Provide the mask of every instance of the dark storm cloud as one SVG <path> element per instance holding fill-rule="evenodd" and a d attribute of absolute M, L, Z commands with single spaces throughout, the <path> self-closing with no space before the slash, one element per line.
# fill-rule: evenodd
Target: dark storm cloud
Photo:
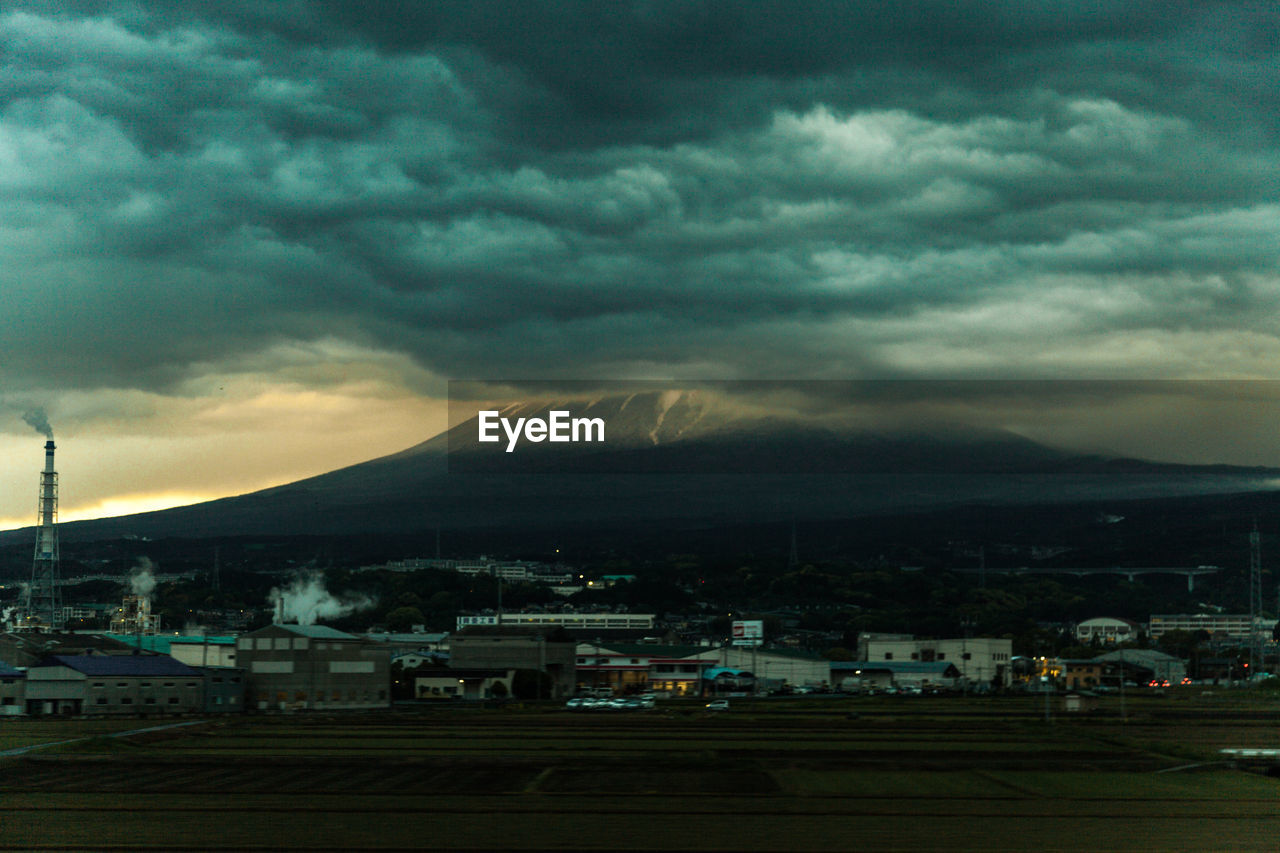
<path fill-rule="evenodd" d="M 10 392 L 57 386 L 171 388 L 227 363 L 245 364 L 291 342 L 333 339 L 408 353 L 436 375 L 752 376 L 1250 374 L 1275 364 L 1279 240 L 1277 12 L 1268 4 L 781 3 L 246 3 L 201 4 L 27 3 L 0 13 L 0 284 L 5 294 L 0 375 Z"/>

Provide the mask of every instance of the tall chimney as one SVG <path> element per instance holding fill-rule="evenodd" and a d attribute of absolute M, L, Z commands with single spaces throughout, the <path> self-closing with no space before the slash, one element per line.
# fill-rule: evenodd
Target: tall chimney
<path fill-rule="evenodd" d="M 59 565 L 59 548 L 57 527 L 58 479 L 55 467 L 55 442 L 51 439 L 45 443 L 45 465 L 41 474 L 38 501 L 38 520 L 31 582 L 24 601 L 23 612 L 25 626 L 37 630 L 52 630 L 61 628 L 64 623 L 58 583 Z"/>

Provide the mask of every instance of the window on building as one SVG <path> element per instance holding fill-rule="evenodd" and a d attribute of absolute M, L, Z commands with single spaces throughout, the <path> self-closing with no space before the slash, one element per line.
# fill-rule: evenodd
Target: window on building
<path fill-rule="evenodd" d="M 884 660 L 888 661 L 889 660 L 893 660 L 893 653 L 891 652 L 885 652 L 884 655 Z"/>
<path fill-rule="evenodd" d="M 288 637 L 276 638 L 273 646 L 277 650 L 288 650 L 290 647 L 290 642 L 291 638 Z"/>
<path fill-rule="evenodd" d="M 292 647 L 296 650 L 306 650 L 309 646 L 309 640 L 305 637 L 299 637 L 293 639 Z"/>
<path fill-rule="evenodd" d="M 971 659 L 972 658 L 972 654 L 968 652 L 964 652 L 962 655 L 962 659 L 967 661 Z"/>
<path fill-rule="evenodd" d="M 178 697 L 169 697 L 167 701 L 171 705 L 175 705 L 179 703 Z"/>
<path fill-rule="evenodd" d="M 945 653 L 937 653 L 936 656 L 936 660 L 940 661 L 945 660 L 946 656 Z"/>
<path fill-rule="evenodd" d="M 103 688 L 106 684 L 103 682 L 94 682 L 91 687 L 98 688 Z M 11 680 L 6 680 L 5 683 L 11 683 Z"/>
<path fill-rule="evenodd" d="M 270 650 L 272 647 L 272 638 L 257 638 L 256 643 L 257 650 Z"/>
<path fill-rule="evenodd" d="M 153 697 L 148 697 L 144 699 L 144 703 L 148 705 L 152 705 L 156 704 L 156 699 Z"/>
<path fill-rule="evenodd" d="M 107 701 L 106 697 L 98 697 L 94 700 L 96 705 L 106 705 Z"/>
<path fill-rule="evenodd" d="M 120 701 L 122 705 L 130 705 L 134 703 L 132 697 L 122 697 Z"/>

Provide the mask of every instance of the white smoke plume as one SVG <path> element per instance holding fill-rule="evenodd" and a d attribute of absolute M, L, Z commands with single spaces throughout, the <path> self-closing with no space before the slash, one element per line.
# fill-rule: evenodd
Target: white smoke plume
<path fill-rule="evenodd" d="M 374 607 L 376 602 L 362 594 L 344 593 L 339 597 L 334 597 L 326 588 L 322 574 L 318 572 L 307 572 L 297 576 L 286 589 L 273 588 L 268 597 L 275 608 L 277 621 L 292 622 L 302 625 L 310 625 L 321 619 L 334 619 Z"/>
<path fill-rule="evenodd" d="M 46 414 L 42 408 L 37 408 L 24 413 L 22 417 L 25 422 L 46 437 L 51 440 L 53 439 L 53 431 Z"/>
<path fill-rule="evenodd" d="M 156 586 L 156 581 L 152 570 L 154 566 L 151 560 L 145 556 L 138 558 L 137 564 L 130 570 L 128 579 L 132 594 L 149 599 Z"/>

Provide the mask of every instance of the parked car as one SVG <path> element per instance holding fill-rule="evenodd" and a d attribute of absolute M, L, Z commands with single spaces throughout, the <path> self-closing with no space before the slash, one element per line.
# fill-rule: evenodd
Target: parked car
<path fill-rule="evenodd" d="M 706 704 L 706 710 L 716 711 L 729 710 L 729 704 L 728 700 L 720 699 L 722 700 L 715 700 Z"/>

